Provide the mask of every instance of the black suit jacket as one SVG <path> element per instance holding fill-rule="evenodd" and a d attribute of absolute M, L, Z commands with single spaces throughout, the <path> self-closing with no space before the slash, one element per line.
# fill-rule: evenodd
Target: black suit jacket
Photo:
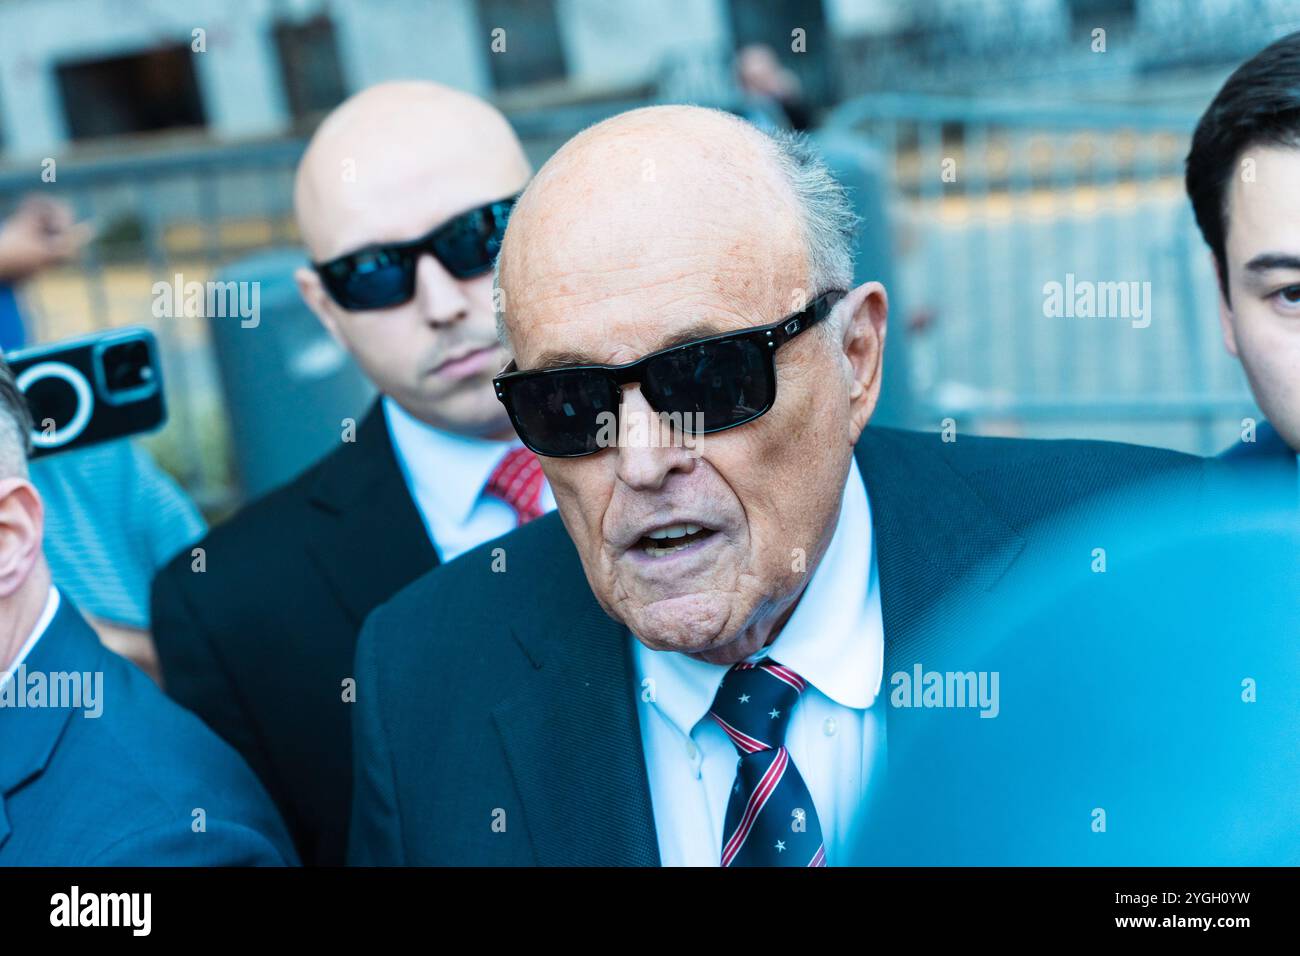
<path fill-rule="evenodd" d="M 657 842 L 636 710 L 637 686 L 627 630 L 604 614 L 587 585 L 576 551 L 556 514 L 551 514 L 475 550 L 411 585 L 369 617 L 359 640 L 357 658 L 358 700 L 354 722 L 356 769 L 349 861 L 361 864 L 658 865 Z M 1091 496 L 1112 494 L 1135 480 L 1169 473 L 1199 484 L 1200 460 L 1160 450 L 1104 443 L 997 440 L 967 437 L 945 444 L 938 435 L 868 428 L 856 451 L 870 499 L 882 601 L 887 675 L 901 664 L 942 659 L 952 616 L 999 580 L 1024 551 L 1031 527 Z"/>
<path fill-rule="evenodd" d="M 290 483 L 251 504 L 200 542 L 207 570 L 197 574 L 190 552 L 182 552 L 155 577 L 152 593 L 152 625 L 168 694 L 198 715 L 247 759 L 277 804 L 306 864 L 344 863 L 351 788 L 350 702 L 345 702 L 343 682 L 351 677 L 356 638 L 367 613 L 439 562 L 394 455 L 381 407 L 376 403 L 358 427 L 355 442 L 345 443 Z"/>

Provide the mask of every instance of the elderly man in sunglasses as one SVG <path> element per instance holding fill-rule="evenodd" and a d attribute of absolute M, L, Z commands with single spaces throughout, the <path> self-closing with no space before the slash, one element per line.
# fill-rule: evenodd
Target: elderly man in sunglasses
<path fill-rule="evenodd" d="M 495 334 L 491 269 L 512 203 L 531 173 L 520 144 L 502 114 L 478 99 L 432 83 L 382 84 L 352 97 L 321 123 L 301 161 L 296 181 L 295 210 L 311 262 L 296 274 L 302 297 L 382 394 L 353 434 L 341 432 L 341 446 L 290 484 L 251 504 L 199 544 L 206 556 L 201 574 L 188 550 L 159 575 L 153 590 L 155 628 L 167 690 L 241 751 L 279 805 L 305 863 L 342 863 L 349 811 L 351 680 L 355 639 L 368 612 L 427 570 L 553 507 L 537 458 L 520 444 L 490 382 L 506 360 Z"/>
<path fill-rule="evenodd" d="M 847 862 L 851 831 L 868 788 L 881 773 L 894 672 L 963 662 L 959 651 L 931 641 L 927 613 L 941 608 L 960 619 L 962 595 L 980 594 L 1018 560 L 1033 522 L 1117 480 L 1167 471 L 1200 474 L 1196 459 L 1161 451 L 1097 443 L 1005 441 L 868 428 L 881 386 L 888 303 L 879 282 L 854 283 L 851 242 L 855 222 L 844 191 L 801 140 L 768 136 L 729 114 L 693 107 L 655 107 L 619 115 L 577 136 L 547 163 L 516 205 L 499 260 L 502 329 L 516 357 L 495 382 L 522 440 L 540 455 L 560 510 L 413 584 L 370 616 L 358 644 L 355 754 L 357 769 L 350 861 L 366 864 L 617 864 L 817 866 Z M 658 427 L 609 429 L 609 416 L 690 430 L 669 442 Z"/>

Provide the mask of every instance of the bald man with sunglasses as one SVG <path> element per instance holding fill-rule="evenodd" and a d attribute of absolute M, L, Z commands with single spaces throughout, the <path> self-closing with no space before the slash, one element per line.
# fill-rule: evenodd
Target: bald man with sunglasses
<path fill-rule="evenodd" d="M 624 113 L 582 132 L 547 162 L 514 208 L 499 262 L 502 331 L 516 359 L 494 382 L 522 440 L 541 456 L 559 510 L 417 581 L 371 615 L 357 644 L 356 791 L 349 857 L 358 864 L 816 866 L 846 863 L 862 802 L 883 769 L 886 738 L 902 712 L 889 704 L 896 671 L 965 669 L 971 660 L 930 628 L 936 614 L 951 625 L 1030 548 L 1036 523 L 1128 481 L 1169 473 L 1199 483 L 1200 461 L 1174 452 L 1099 442 L 1034 442 L 907 432 L 869 426 L 879 396 L 889 302 L 883 285 L 853 276 L 854 220 L 846 193 L 807 144 L 710 109 L 662 106 Z"/>
<path fill-rule="evenodd" d="M 295 187 L 295 211 L 310 260 L 295 275 L 303 299 L 379 390 L 379 401 L 338 448 L 295 480 L 253 503 L 202 541 L 204 570 L 187 551 L 159 574 L 153 587 L 153 618 L 166 689 L 241 752 L 278 804 L 306 864 L 342 863 L 349 808 L 351 679 L 355 638 L 367 613 L 426 571 L 549 510 L 554 502 L 535 457 L 516 437 L 490 383 L 507 358 L 495 335 L 491 270 L 514 199 L 528 181 L 530 167 L 512 128 L 498 111 L 472 96 L 430 83 L 408 82 L 374 86 L 343 103 L 319 127 L 300 162 Z"/>

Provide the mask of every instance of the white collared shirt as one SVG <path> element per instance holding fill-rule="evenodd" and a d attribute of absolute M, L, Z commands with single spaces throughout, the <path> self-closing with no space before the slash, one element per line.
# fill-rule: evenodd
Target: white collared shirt
<path fill-rule="evenodd" d="M 51 584 L 44 609 L 30 635 L 18 652 L 17 656 L 0 675 L 0 687 L 4 686 L 28 656 L 50 625 L 57 613 L 60 605 L 60 595 L 57 589 Z"/>
<path fill-rule="evenodd" d="M 438 430 L 416 419 L 386 395 L 381 401 L 395 454 L 409 491 L 441 561 L 446 562 L 471 549 L 516 527 L 515 513 L 502 499 L 482 493 L 493 471 L 508 452 L 522 445 L 519 441 L 501 441 L 466 437 Z M 541 502 L 544 512 L 555 509 L 555 501 L 548 483 L 544 483 Z"/>
<path fill-rule="evenodd" d="M 876 771 L 883 768 L 886 696 L 881 694 L 884 646 L 883 625 L 869 501 L 855 460 L 847 478 L 839 519 L 828 549 L 778 639 L 748 660 L 756 662 L 769 654 L 808 682 L 791 716 L 785 744 L 810 792 L 822 830 L 829 866 L 846 859 L 852 845 L 853 824 Z M 652 651 L 631 635 L 639 685 L 639 720 L 662 865 L 717 866 L 720 861 L 725 815 L 739 757 L 728 737 L 707 714 L 728 666 L 708 664 L 676 652 Z"/>

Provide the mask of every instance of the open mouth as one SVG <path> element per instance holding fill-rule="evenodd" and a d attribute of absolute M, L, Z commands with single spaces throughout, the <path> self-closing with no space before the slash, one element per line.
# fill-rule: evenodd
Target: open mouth
<path fill-rule="evenodd" d="M 715 534 L 714 530 L 695 523 L 678 523 L 653 530 L 642 536 L 635 546 L 650 558 L 662 558 L 678 553 L 696 546 Z"/>

